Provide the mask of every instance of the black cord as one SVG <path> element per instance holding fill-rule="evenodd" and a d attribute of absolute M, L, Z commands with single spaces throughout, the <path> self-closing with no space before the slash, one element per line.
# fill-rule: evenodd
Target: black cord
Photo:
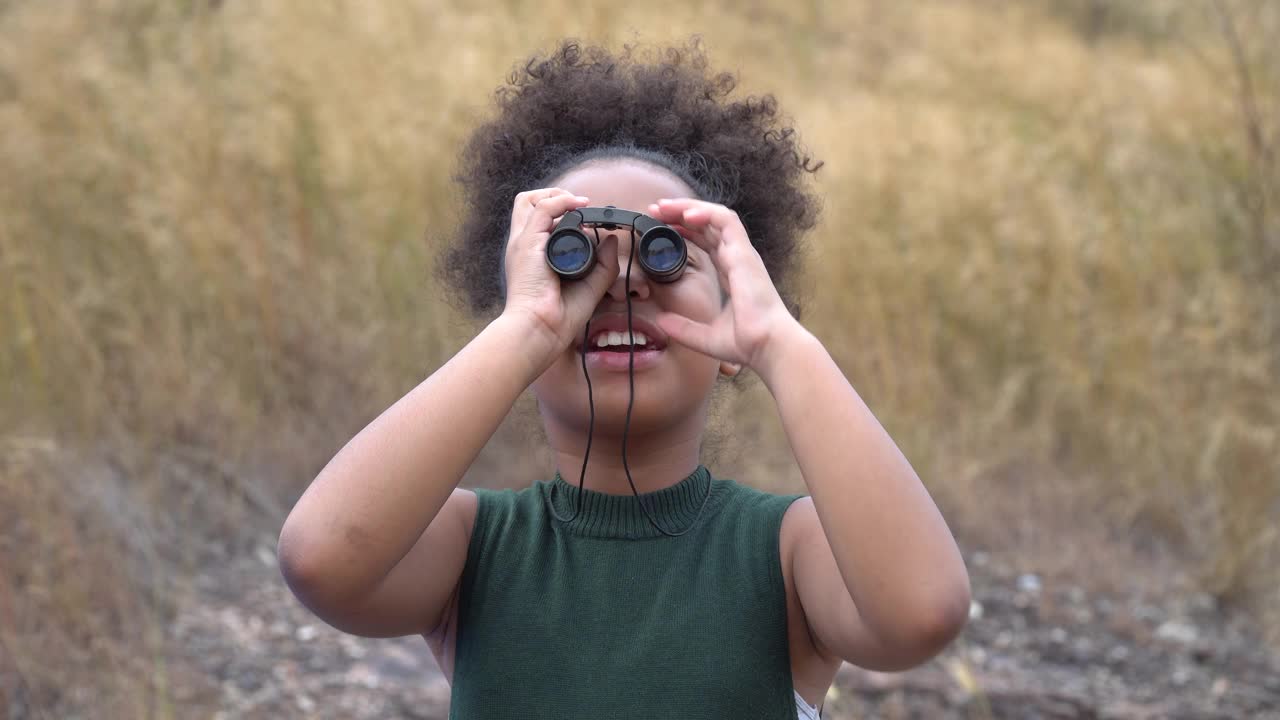
<path fill-rule="evenodd" d="M 622 457 L 625 473 L 638 503 L 650 524 L 661 533 L 669 537 L 678 537 L 687 533 L 695 526 L 710 498 L 713 483 L 709 476 L 706 493 L 695 517 L 685 529 L 675 533 L 667 531 L 658 524 L 641 497 L 630 474 L 626 456 L 627 441 L 630 419 L 634 401 L 634 352 L 632 310 L 632 303 L 630 293 L 630 276 L 635 250 L 635 227 L 633 222 L 630 227 L 631 241 L 625 279 L 625 294 L 627 303 L 629 363 L 629 400 L 624 425 L 624 432 L 622 444 Z M 558 521 L 569 522 L 576 518 L 582 508 L 585 471 L 590 450 L 594 423 L 594 408 L 591 383 L 586 364 L 586 355 L 589 350 L 590 329 L 588 320 L 584 336 L 582 359 L 583 372 L 587 383 L 590 408 L 590 421 L 587 444 L 580 479 L 577 507 L 573 515 L 566 519 L 559 516 L 556 512 L 553 497 L 551 504 L 551 513 Z M 596 245 L 599 246 L 599 229 L 595 226 Z"/>
<path fill-rule="evenodd" d="M 587 382 L 590 416 L 588 435 L 583 464 L 580 475 L 579 489 L 577 506 L 573 514 L 567 518 L 561 518 L 556 511 L 553 496 L 551 503 L 550 511 L 555 519 L 565 522 L 570 522 L 576 518 L 581 511 L 583 502 L 583 488 L 585 480 L 585 471 L 592 441 L 594 425 L 594 407 L 592 389 L 586 363 L 586 355 L 589 350 L 590 328 L 590 322 L 588 318 L 584 332 L 584 341 L 581 355 L 583 372 Z M 599 235 L 598 228 L 594 228 L 599 246 Z"/>

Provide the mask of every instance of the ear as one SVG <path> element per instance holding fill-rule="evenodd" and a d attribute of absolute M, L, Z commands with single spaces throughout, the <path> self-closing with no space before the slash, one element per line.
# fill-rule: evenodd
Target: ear
<path fill-rule="evenodd" d="M 726 377 L 735 377 L 741 370 L 741 366 L 738 364 L 725 361 L 720 361 L 720 368 L 719 372 Z"/>

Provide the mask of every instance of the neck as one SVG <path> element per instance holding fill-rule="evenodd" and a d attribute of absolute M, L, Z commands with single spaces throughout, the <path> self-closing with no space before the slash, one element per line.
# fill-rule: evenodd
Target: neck
<path fill-rule="evenodd" d="M 558 414 L 539 404 L 545 431 L 560 475 L 568 483 L 577 488 L 583 473 L 583 458 L 587 457 L 584 489 L 615 495 L 631 495 L 633 491 L 627 477 L 627 469 L 638 493 L 654 492 L 677 484 L 695 471 L 700 463 L 702 439 L 709 416 L 710 399 L 662 417 L 642 411 L 632 416 L 630 427 L 626 427 L 623 418 L 597 412 L 589 453 L 587 454 L 588 418 Z M 623 462 L 624 429 L 626 440 L 626 466 Z"/>
<path fill-rule="evenodd" d="M 603 432 L 598 426 L 593 436 L 585 474 L 585 489 L 610 494 L 631 495 L 633 491 L 627 475 L 628 468 L 636 491 L 642 494 L 673 486 L 689 476 L 698 467 L 700 460 L 701 432 L 681 432 L 679 427 L 651 433 L 637 433 L 633 426 L 627 436 L 627 455 L 625 468 L 622 459 L 622 436 Z M 579 485 L 586 448 L 586 433 L 568 433 L 562 428 L 556 430 L 548 423 L 547 432 L 555 456 L 556 468 L 564 480 L 575 487 Z"/>

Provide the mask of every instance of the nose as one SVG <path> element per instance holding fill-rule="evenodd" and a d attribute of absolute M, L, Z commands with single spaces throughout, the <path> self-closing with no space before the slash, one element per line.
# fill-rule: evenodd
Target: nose
<path fill-rule="evenodd" d="M 627 270 L 629 255 L 632 245 L 628 232 L 616 235 L 619 254 L 618 263 L 618 274 L 607 293 L 614 299 L 625 302 L 627 287 Z M 650 280 L 639 262 L 638 258 L 630 258 L 631 266 L 629 283 L 630 289 L 630 295 L 633 300 L 647 300 L 650 296 Z"/>

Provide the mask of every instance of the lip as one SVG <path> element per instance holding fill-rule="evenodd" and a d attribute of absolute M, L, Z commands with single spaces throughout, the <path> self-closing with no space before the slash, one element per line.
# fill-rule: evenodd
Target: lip
<path fill-rule="evenodd" d="M 641 316 L 633 314 L 631 320 L 631 330 L 645 335 L 656 348 L 655 350 L 636 351 L 637 368 L 642 355 L 658 355 L 666 349 L 670 338 L 654 324 Z M 588 324 L 591 333 L 589 338 L 593 339 L 601 332 L 610 331 L 624 333 L 628 330 L 626 313 L 609 312 L 600 314 L 591 318 Z M 584 343 L 580 335 L 575 342 L 575 350 L 579 353 L 583 352 Z M 629 353 L 614 353 L 625 359 Z M 588 353 L 588 357 L 598 354 L 611 354 L 609 353 Z"/>
<path fill-rule="evenodd" d="M 598 371 L 626 374 L 632 370 L 632 363 L 636 374 L 654 367 L 656 367 L 666 350 L 644 350 L 635 352 L 633 359 L 630 353 L 609 351 L 595 352 L 590 352 L 585 355 L 585 360 L 588 371 Z"/>

